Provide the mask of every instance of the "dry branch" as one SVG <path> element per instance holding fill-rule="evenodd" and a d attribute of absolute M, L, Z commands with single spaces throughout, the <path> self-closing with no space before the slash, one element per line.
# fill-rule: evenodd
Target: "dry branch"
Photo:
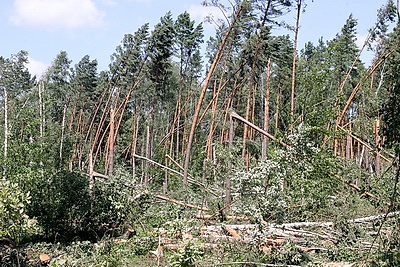
<path fill-rule="evenodd" d="M 395 211 L 397 212 L 391 212 L 386 214 L 382 214 L 374 216 L 365 217 L 363 218 L 359 218 L 351 220 L 348 220 L 349 223 L 361 223 L 373 221 L 385 218 L 390 218 L 400 216 L 400 211 Z"/>
<path fill-rule="evenodd" d="M 296 229 L 308 227 L 331 227 L 334 225 L 333 222 L 300 222 L 281 224 L 270 224 L 264 221 L 263 220 L 263 224 L 270 226 L 274 228 L 287 228 Z"/>
<path fill-rule="evenodd" d="M 234 200 L 225 205 L 224 207 L 220 209 L 209 217 L 209 219 L 204 220 L 203 225 L 209 220 L 213 218 L 219 214 L 224 210 L 229 207 L 237 201 L 240 199 L 238 198 Z"/>
<path fill-rule="evenodd" d="M 262 134 L 266 136 L 270 139 L 280 144 L 281 145 L 286 148 L 290 147 L 289 145 L 278 139 L 272 135 L 255 125 L 242 117 L 235 112 L 231 112 L 231 117 L 236 119 L 246 124 L 256 130 Z"/>
<path fill-rule="evenodd" d="M 226 225 L 225 226 L 226 231 L 228 231 L 228 232 L 232 237 L 236 238 L 240 238 L 240 236 L 237 231 L 233 229 Z"/>
<path fill-rule="evenodd" d="M 388 162 L 392 162 L 377 150 L 379 149 L 377 149 L 372 147 L 368 144 L 365 142 L 360 138 L 351 132 L 346 130 L 342 127 L 339 124 L 338 127 L 345 132 L 350 136 L 362 144 L 368 149 L 371 151 L 372 151 Z M 395 158 L 395 155 L 388 153 L 387 153 L 389 157 L 394 158 Z"/>
<path fill-rule="evenodd" d="M 368 79 L 368 77 L 372 75 L 379 66 L 394 52 L 392 51 L 390 51 L 378 62 L 374 65 L 370 66 L 372 67 L 372 70 L 368 72 L 368 74 L 356 85 L 347 101 L 345 106 L 341 112 L 337 120 L 336 125 L 340 125 L 341 124 L 344 117 L 353 100 L 357 94 L 362 85 L 364 81 L 364 80 Z"/>
<path fill-rule="evenodd" d="M 249 220 L 249 217 L 245 216 L 225 215 L 227 216 L 225 216 L 227 220 Z M 195 218 L 204 220 L 208 220 L 212 219 L 212 215 L 202 214 L 199 214 L 195 215 Z"/>

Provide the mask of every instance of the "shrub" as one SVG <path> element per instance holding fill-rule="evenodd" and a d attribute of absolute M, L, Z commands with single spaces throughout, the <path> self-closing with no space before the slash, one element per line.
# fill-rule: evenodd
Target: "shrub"
<path fill-rule="evenodd" d="M 26 206 L 30 201 L 30 197 L 28 193 L 23 193 L 19 188 L 18 184 L 5 180 L 1 180 L 0 183 L 0 238 L 4 238 L 7 237 L 19 242 L 25 237 L 35 232 L 37 228 L 34 220 L 29 217 L 26 212 Z"/>
<path fill-rule="evenodd" d="M 105 182 L 100 180 L 96 182 L 92 192 L 89 191 L 88 177 L 76 172 L 61 171 L 54 174 L 49 180 L 42 178 L 41 183 L 35 183 L 34 188 L 34 193 L 30 207 L 30 214 L 36 216 L 45 233 L 45 237 L 50 239 L 73 240 L 94 240 L 100 238 L 106 233 L 113 234 L 113 232 L 124 224 L 134 212 L 132 202 L 134 201 L 131 196 L 135 194 L 123 185 L 124 182 L 113 178 Z"/>

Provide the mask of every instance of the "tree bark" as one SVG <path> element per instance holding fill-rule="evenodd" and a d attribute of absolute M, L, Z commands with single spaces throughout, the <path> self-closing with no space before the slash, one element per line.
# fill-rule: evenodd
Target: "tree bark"
<path fill-rule="evenodd" d="M 295 102 L 295 92 L 296 70 L 297 50 L 298 34 L 299 30 L 299 26 L 301 10 L 302 0 L 298 0 L 297 3 L 297 14 L 296 23 L 295 34 L 293 52 L 292 76 L 291 95 L 291 110 L 290 117 L 291 115 L 290 129 L 293 129 L 294 120 Z"/>
<path fill-rule="evenodd" d="M 8 93 L 5 85 L 3 90 L 4 104 L 4 141 L 3 162 L 4 160 L 3 167 L 3 179 L 6 179 L 7 177 L 7 172 L 8 148 L 8 139 L 9 135 L 8 120 Z"/>
<path fill-rule="evenodd" d="M 218 50 L 213 62 L 211 66 L 202 89 L 196 109 L 194 114 L 190 131 L 185 156 L 184 172 L 183 179 L 183 183 L 187 183 L 188 170 L 190 159 L 191 150 L 194 136 L 194 134 L 198 119 L 200 112 L 201 107 L 207 91 L 209 83 L 211 79 L 213 73 L 222 55 L 222 53 L 231 31 L 237 20 L 244 6 L 241 5 L 235 15 L 234 20 L 230 26 L 223 39 Z"/>
<path fill-rule="evenodd" d="M 61 129 L 61 137 L 60 141 L 59 156 L 59 167 L 62 167 L 63 157 L 63 147 L 64 143 L 65 127 L 66 116 L 67 108 L 67 104 L 65 104 L 63 109 L 63 113 Z"/>
<path fill-rule="evenodd" d="M 268 59 L 267 71 L 266 82 L 266 93 L 264 103 L 263 130 L 268 133 L 269 123 L 269 112 L 270 92 L 270 87 L 271 61 L 272 60 Z M 267 154 L 267 138 L 263 134 L 262 139 L 262 158 L 265 159 Z"/>
<path fill-rule="evenodd" d="M 115 138 L 115 113 L 114 108 L 111 108 L 110 113 L 110 121 L 108 145 L 109 152 L 108 156 L 107 171 L 108 176 L 113 174 L 114 164 L 114 158 Z"/>
<path fill-rule="evenodd" d="M 252 128 L 256 130 L 262 134 L 266 136 L 270 139 L 278 143 L 282 146 L 286 148 L 290 147 L 289 145 L 278 139 L 267 132 L 263 130 L 257 126 L 250 122 L 246 120 L 242 117 L 237 114 L 238 113 L 232 112 L 231 115 L 234 118 L 246 124 Z"/>

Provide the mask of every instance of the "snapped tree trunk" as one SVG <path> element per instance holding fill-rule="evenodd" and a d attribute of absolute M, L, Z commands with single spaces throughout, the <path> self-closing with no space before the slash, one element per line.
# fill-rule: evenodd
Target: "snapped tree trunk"
<path fill-rule="evenodd" d="M 109 140 L 108 138 L 109 145 L 108 143 L 109 151 L 108 158 L 107 171 L 108 169 L 107 173 L 108 175 L 112 175 L 114 166 L 114 158 L 115 138 L 115 132 L 114 134 L 115 126 L 115 113 L 114 108 L 111 108 L 110 113 L 110 119 Z"/>
<path fill-rule="evenodd" d="M 292 76 L 291 95 L 291 110 L 290 114 L 291 120 L 290 125 L 290 129 L 293 129 L 294 120 L 295 102 L 295 84 L 296 78 L 295 80 L 296 70 L 297 49 L 297 42 L 298 38 L 299 26 L 301 10 L 302 0 L 298 0 L 297 7 L 297 14 L 296 23 L 295 34 L 293 52 Z"/>
<path fill-rule="evenodd" d="M 203 88 L 200 95 L 192 122 L 188 140 L 187 147 L 185 154 L 185 161 L 184 168 L 183 183 L 187 183 L 188 170 L 190 159 L 191 150 L 194 136 L 195 129 L 197 124 L 200 112 L 201 107 L 207 91 L 209 83 L 211 79 L 213 73 L 222 55 L 222 52 L 225 46 L 232 29 L 236 22 L 244 6 L 241 5 L 235 15 L 234 20 L 230 26 L 223 39 L 220 45 L 213 62 L 208 73 L 204 83 Z"/>
<path fill-rule="evenodd" d="M 269 123 L 269 112 L 270 92 L 270 83 L 271 65 L 271 61 L 272 60 L 268 59 L 267 71 L 266 82 L 266 94 L 264 102 L 264 111 L 263 122 L 264 120 L 263 130 L 268 133 Z M 262 138 L 262 158 L 265 159 L 267 154 L 267 137 L 263 135 Z"/>

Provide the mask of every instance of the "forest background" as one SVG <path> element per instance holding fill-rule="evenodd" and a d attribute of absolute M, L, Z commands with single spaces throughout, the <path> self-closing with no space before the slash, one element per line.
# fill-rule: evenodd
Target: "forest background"
<path fill-rule="evenodd" d="M 398 261 L 398 232 L 399 124 L 399 11 L 397 2 L 389 1 L 377 11 L 377 18 L 360 50 L 356 43 L 357 20 L 351 14 L 333 39 L 325 41 L 321 38 L 316 44 L 309 42 L 298 50 L 299 21 L 306 12 L 306 2 L 285 0 L 254 1 L 223 2 L 215 1 L 203 3 L 220 9 L 225 16 L 217 21 L 217 33 L 206 41 L 206 53 L 202 56 L 201 45 L 205 40 L 202 22 L 198 24 L 185 12 L 176 16 L 168 11 L 153 28 L 147 22 L 132 34 L 125 34 L 112 56 L 107 70 L 98 72 L 96 60 L 87 55 L 74 65 L 65 51 L 61 51 L 42 77 L 32 77 L 27 68 L 28 54 L 24 51 L 0 58 L 0 83 L 2 107 L 0 137 L 2 141 L 0 213 L 0 235 L 3 239 L 0 263 L 12 266 L 16 264 L 46 264 L 34 257 L 45 250 L 52 264 L 77 266 L 129 264 L 144 257 L 152 263 L 182 266 L 241 262 L 267 264 L 308 264 L 342 260 L 391 266 Z M 192 238 L 177 249 L 166 250 L 165 255 L 156 251 L 168 244 L 160 232 L 163 227 L 171 238 L 182 239 L 182 232 L 210 223 L 229 223 L 241 220 L 256 227 L 250 242 L 222 243 L 224 258 L 217 256 L 201 237 Z M 291 236 L 267 250 L 265 241 L 278 236 L 269 226 L 292 222 L 328 223 L 329 233 L 311 232 L 311 239 L 301 241 Z M 122 245 L 113 239 L 129 228 L 139 235 L 134 241 Z M 371 225 L 353 226 L 356 218 L 379 214 Z M 371 64 L 361 63 L 360 56 L 366 49 L 374 54 Z M 273 30 L 279 27 L 292 30 L 292 35 L 275 35 Z M 292 12 L 296 17 L 294 25 L 287 23 L 281 18 Z M 156 259 L 148 257 L 154 248 Z M 311 245 L 319 248 L 308 254 Z"/>

